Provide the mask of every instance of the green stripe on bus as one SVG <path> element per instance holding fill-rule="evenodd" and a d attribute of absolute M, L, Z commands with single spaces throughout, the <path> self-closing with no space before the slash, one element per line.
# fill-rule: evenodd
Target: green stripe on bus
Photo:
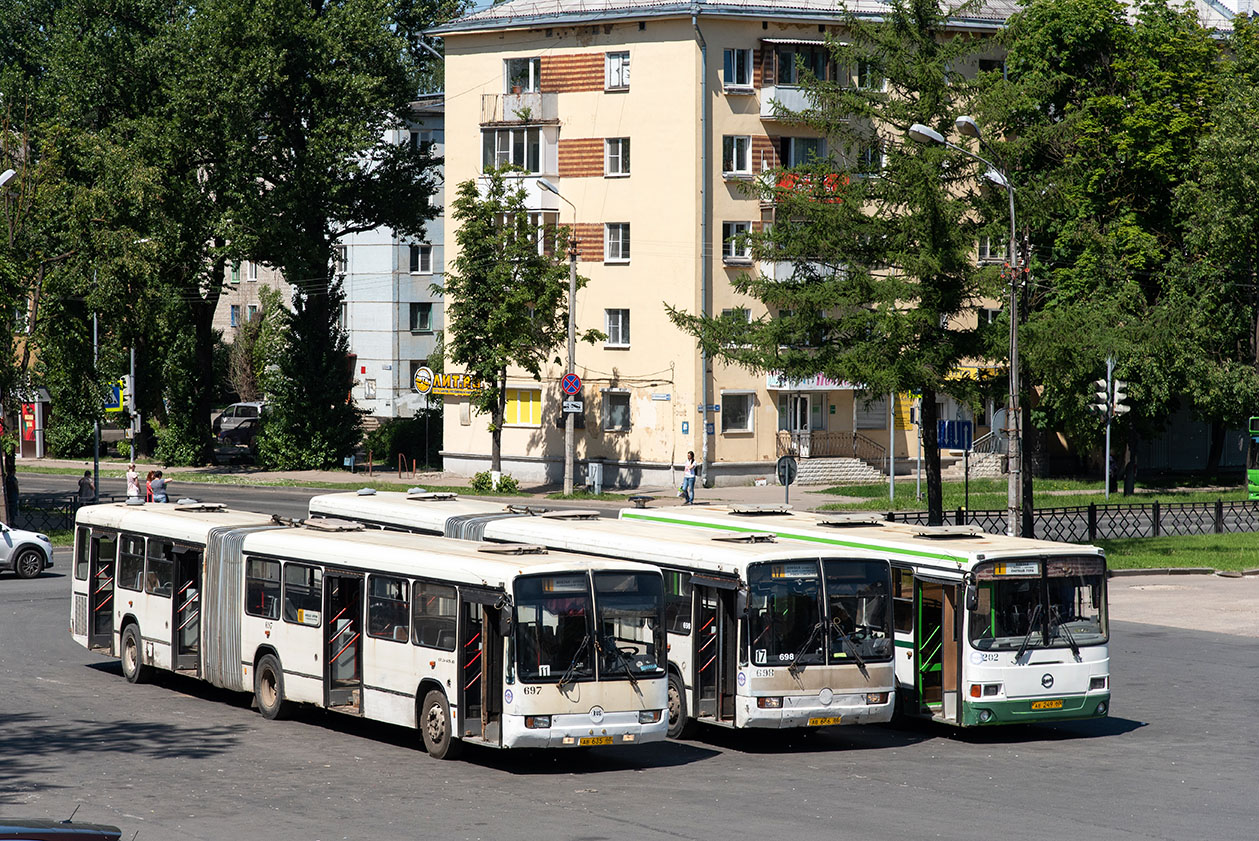
<path fill-rule="evenodd" d="M 623 519 L 631 519 L 744 533 L 757 534 L 769 533 L 781 538 L 838 546 L 862 550 L 938 560 L 960 564 L 964 563 L 955 556 L 919 550 L 904 549 L 881 545 L 841 540 L 833 538 L 784 532 L 763 528 L 756 528 L 678 519 L 669 517 L 644 515 L 627 511 L 622 514 Z"/>
<path fill-rule="evenodd" d="M 902 641 L 898 640 L 894 642 L 894 647 L 900 648 L 913 649 L 914 645 L 912 641 Z"/>

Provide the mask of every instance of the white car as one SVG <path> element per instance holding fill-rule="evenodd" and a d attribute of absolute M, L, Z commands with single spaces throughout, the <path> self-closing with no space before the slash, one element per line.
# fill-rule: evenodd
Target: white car
<path fill-rule="evenodd" d="M 45 570 L 53 566 L 53 550 L 49 537 L 44 534 L 12 528 L 0 523 L 0 571 L 11 570 L 16 573 L 18 577 L 26 579 L 35 578 Z"/>

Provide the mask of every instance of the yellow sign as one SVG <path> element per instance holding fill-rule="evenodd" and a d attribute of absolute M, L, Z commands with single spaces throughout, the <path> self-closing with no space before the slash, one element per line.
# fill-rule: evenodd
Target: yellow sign
<path fill-rule="evenodd" d="M 913 429 L 913 425 L 911 417 L 911 410 L 915 402 L 911 393 L 905 392 L 896 394 L 894 413 L 895 430 L 902 431 Z"/>
<path fill-rule="evenodd" d="M 463 397 L 470 396 L 482 390 L 486 387 L 484 383 L 475 380 L 467 374 L 442 374 L 434 373 L 429 367 L 421 367 L 416 370 L 414 378 L 414 388 L 420 395 L 448 396 Z"/>

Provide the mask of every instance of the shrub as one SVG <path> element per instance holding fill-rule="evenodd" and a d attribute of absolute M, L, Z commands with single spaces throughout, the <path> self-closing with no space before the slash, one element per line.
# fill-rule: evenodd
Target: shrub
<path fill-rule="evenodd" d="M 483 471 L 475 474 L 470 481 L 470 487 L 475 491 L 485 493 L 493 493 L 511 494 L 519 492 L 519 483 L 509 474 L 505 473 L 501 475 L 497 490 L 493 489 L 492 475 L 490 471 Z"/>
<path fill-rule="evenodd" d="M 413 460 L 421 467 L 438 466 L 442 437 L 442 418 L 439 410 L 420 410 L 415 417 L 387 420 L 365 437 L 363 448 L 371 451 L 374 459 L 381 463 L 393 467 L 400 455 L 404 457 L 408 470 Z"/>

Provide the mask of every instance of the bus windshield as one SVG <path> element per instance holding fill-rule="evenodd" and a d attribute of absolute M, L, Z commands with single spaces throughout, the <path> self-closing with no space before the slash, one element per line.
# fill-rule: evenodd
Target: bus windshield
<path fill-rule="evenodd" d="M 829 662 L 842 662 L 852 658 L 867 659 L 887 658 L 891 656 L 889 604 L 889 573 L 887 564 L 875 561 L 825 560 L 824 565 L 829 624 L 833 627 Z"/>
<path fill-rule="evenodd" d="M 593 574 L 599 635 L 598 641 L 600 677 L 614 679 L 618 677 L 657 677 L 663 673 L 664 652 L 662 579 L 660 575 L 648 573 L 607 572 Z"/>
<path fill-rule="evenodd" d="M 1108 636 L 1104 563 L 1099 557 L 1063 557 L 984 564 L 976 569 L 978 605 L 970 614 L 969 633 L 971 645 L 982 650 L 1017 650 L 1024 646 L 1072 648 L 1106 643 Z"/>
<path fill-rule="evenodd" d="M 823 662 L 826 635 L 820 632 L 820 579 L 817 561 L 811 560 L 769 564 L 756 564 L 749 568 L 749 601 L 750 645 L 752 660 L 755 665 L 777 666 Z"/>
<path fill-rule="evenodd" d="M 589 680 L 594 678 L 593 612 L 588 580 L 584 573 L 520 577 L 515 584 L 515 617 L 514 626 L 516 661 L 519 676 L 524 681 L 547 682 Z"/>

